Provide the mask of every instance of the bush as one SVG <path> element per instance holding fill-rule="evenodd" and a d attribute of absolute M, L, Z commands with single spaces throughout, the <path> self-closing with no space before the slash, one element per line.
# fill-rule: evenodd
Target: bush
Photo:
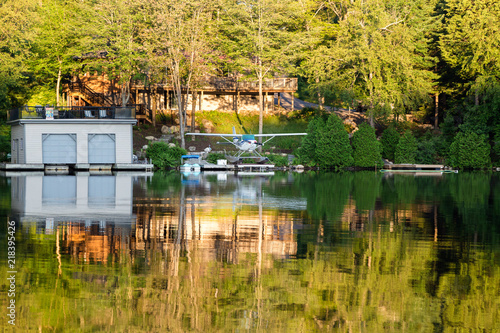
<path fill-rule="evenodd" d="M 380 140 L 382 147 L 382 156 L 387 159 L 391 161 L 395 161 L 395 154 L 396 148 L 398 144 L 400 136 L 399 134 L 394 127 L 391 126 L 384 130 L 382 134 L 381 141 Z"/>
<path fill-rule="evenodd" d="M 222 153 L 212 153 L 212 152 L 208 154 L 207 159 L 206 157 L 207 162 L 214 164 L 217 164 L 217 160 L 222 160 L 226 159 L 225 155 Z"/>
<path fill-rule="evenodd" d="M 491 162 L 490 157 L 490 147 L 486 140 L 485 135 L 479 135 L 470 131 L 465 132 L 459 132 L 450 147 L 449 160 L 449 166 L 463 168 L 481 168 L 489 166 Z"/>
<path fill-rule="evenodd" d="M 168 143 L 162 142 L 155 142 L 151 143 L 146 151 L 146 157 L 151 159 L 151 161 L 156 168 L 163 169 L 175 167 L 180 165 L 181 160 L 181 156 L 187 154 L 186 150 L 179 147 L 169 147 Z"/>
<path fill-rule="evenodd" d="M 368 123 L 362 123 L 359 127 L 358 131 L 354 133 L 352 142 L 353 150 L 354 165 L 360 167 L 373 167 L 375 166 L 382 167 L 382 158 L 380 150 L 380 144 L 376 138 L 375 129 L 371 127 Z"/>
<path fill-rule="evenodd" d="M 400 138 L 398 144 L 396 148 L 395 157 L 395 164 L 405 163 L 409 163 L 410 164 L 415 163 L 415 160 L 418 147 L 416 138 L 413 135 L 411 131 L 407 130 Z"/>
<path fill-rule="evenodd" d="M 323 127 L 318 130 L 318 135 L 316 143 L 315 158 L 320 166 L 326 168 L 341 168 L 351 166 L 353 165 L 352 148 L 350 144 L 348 134 L 341 119 L 335 114 L 331 114 Z"/>
<path fill-rule="evenodd" d="M 301 146 L 297 153 L 300 163 L 305 164 L 313 164 L 316 160 L 316 146 L 319 134 L 320 129 L 324 127 L 325 124 L 322 118 L 313 118 L 309 123 L 307 129 L 307 136 L 303 137 Z"/>
<path fill-rule="evenodd" d="M 267 156 L 270 162 L 276 166 L 277 167 L 289 166 L 288 165 L 288 157 L 277 154 L 271 154 Z"/>

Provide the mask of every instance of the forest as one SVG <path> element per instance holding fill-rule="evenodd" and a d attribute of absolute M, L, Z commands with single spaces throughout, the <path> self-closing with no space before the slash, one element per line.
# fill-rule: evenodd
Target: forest
<path fill-rule="evenodd" d="M 499 161 L 500 154 L 500 3 L 494 0 L 362 0 L 317 1 L 313 0 L 247 0 L 187 0 L 182 2 L 171 0 L 1 0 L 0 15 L 0 114 L 5 122 L 7 110 L 26 104 L 62 104 L 61 89 L 74 73 L 99 72 L 119 81 L 123 104 L 128 103 L 130 80 L 142 79 L 152 83 L 171 81 L 177 91 L 195 89 L 206 75 L 235 76 L 242 80 L 262 81 L 269 77 L 295 76 L 299 78 L 298 97 L 324 106 L 345 108 L 366 112 L 370 124 L 388 127 L 393 122 L 401 135 L 407 129 L 402 121 L 409 114 L 414 121 L 432 125 L 433 131 L 418 133 L 419 143 L 439 160 L 446 157 L 455 136 L 483 142 L 489 146 L 491 162 Z M 8 130 L 4 125 L 1 131 L 1 150 L 9 145 Z"/>

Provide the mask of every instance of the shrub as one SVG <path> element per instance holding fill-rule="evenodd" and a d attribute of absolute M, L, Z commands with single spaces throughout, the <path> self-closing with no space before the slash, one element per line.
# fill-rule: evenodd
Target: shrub
<path fill-rule="evenodd" d="M 382 134 L 381 141 L 380 140 L 382 147 L 382 156 L 387 159 L 391 161 L 395 161 L 395 154 L 396 148 L 398 144 L 400 136 L 399 134 L 394 127 L 391 126 L 384 130 Z"/>
<path fill-rule="evenodd" d="M 398 144 L 396 148 L 395 157 L 395 163 L 399 164 L 400 163 L 415 163 L 416 153 L 418 148 L 416 139 L 413 135 L 411 131 L 407 130 L 400 138 Z"/>
<path fill-rule="evenodd" d="M 352 150 L 349 140 L 348 134 L 341 119 L 335 114 L 331 114 L 327 120 L 325 126 L 324 126 L 318 130 L 318 135 L 316 143 L 315 158 L 319 165 L 326 168 L 341 168 L 351 166 L 353 163 Z"/>
<path fill-rule="evenodd" d="M 225 155 L 222 153 L 216 153 L 212 152 L 208 154 L 207 159 L 206 157 L 207 162 L 214 164 L 217 164 L 217 160 L 221 160 L 226 159 Z"/>
<path fill-rule="evenodd" d="M 313 118 L 309 123 L 307 129 L 307 135 L 302 139 L 302 143 L 297 155 L 300 163 L 306 164 L 310 164 L 316 162 L 316 145 L 318 138 L 320 129 L 324 127 L 325 124 L 322 118 Z"/>
<path fill-rule="evenodd" d="M 382 158 L 380 150 L 380 144 L 376 138 L 375 129 L 366 123 L 362 123 L 359 127 L 358 131 L 354 132 L 352 141 L 353 151 L 354 165 L 360 167 L 372 167 L 376 166 L 381 167 L 382 165 Z"/>
<path fill-rule="evenodd" d="M 163 169 L 175 167 L 180 165 L 181 157 L 182 155 L 187 154 L 186 150 L 179 147 L 169 147 L 168 143 L 162 142 L 155 142 L 151 143 L 146 151 L 146 157 L 151 159 L 151 161 L 156 168 Z"/>
<path fill-rule="evenodd" d="M 271 154 L 267 156 L 270 162 L 273 164 L 277 167 L 289 166 L 288 165 L 288 157 L 277 154 Z"/>
<path fill-rule="evenodd" d="M 464 168 L 481 168 L 489 166 L 491 162 L 490 159 L 490 147 L 486 140 L 486 136 L 477 134 L 474 132 L 468 131 L 466 132 L 459 132 L 450 147 L 449 162 L 450 166 Z"/>

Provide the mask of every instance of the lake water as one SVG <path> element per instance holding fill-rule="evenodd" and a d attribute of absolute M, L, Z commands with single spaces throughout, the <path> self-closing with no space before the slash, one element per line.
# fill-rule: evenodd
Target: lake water
<path fill-rule="evenodd" d="M 114 176 L 45 176 L 37 174 L 15 174 L 0 178 L 1 247 L 0 251 L 2 311 L 15 299 L 15 324 L 19 331 L 91 332 L 96 331 L 158 332 L 219 331 L 313 332 L 334 330 L 344 332 L 443 332 L 500 331 L 500 174 L 482 173 L 393 175 L 376 172 L 351 173 L 279 173 L 258 175 L 156 173 L 152 176 L 121 174 Z M 8 259 L 9 222 L 15 226 L 15 264 Z M 15 278 L 15 296 L 9 296 L 10 285 L 12 274 Z M 0 327 L 10 327 L 9 318 L 3 314 Z"/>

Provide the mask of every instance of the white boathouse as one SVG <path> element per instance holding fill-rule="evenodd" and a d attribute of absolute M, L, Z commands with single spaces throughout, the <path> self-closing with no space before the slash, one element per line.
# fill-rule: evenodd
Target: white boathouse
<path fill-rule="evenodd" d="M 133 164 L 133 125 L 137 123 L 133 108 L 102 107 L 67 108 L 31 107 L 24 107 L 10 112 L 8 122 L 11 126 L 11 165 L 17 165 L 52 166 L 56 165 L 67 166 L 77 169 L 87 169 L 94 165 L 125 166 Z"/>

